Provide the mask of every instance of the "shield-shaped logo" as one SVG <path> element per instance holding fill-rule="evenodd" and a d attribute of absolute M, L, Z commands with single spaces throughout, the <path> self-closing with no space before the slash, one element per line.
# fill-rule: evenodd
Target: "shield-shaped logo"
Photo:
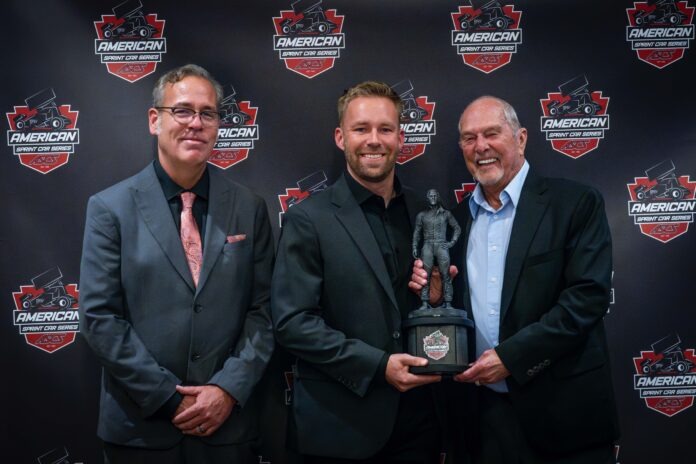
<path fill-rule="evenodd" d="M 279 17 L 273 17 L 273 23 L 276 34 L 274 36 L 274 50 L 279 53 L 279 58 L 284 61 L 287 69 L 310 79 L 332 68 L 336 59 L 340 57 L 340 50 L 345 48 L 345 36 L 342 32 L 344 16 L 338 15 L 335 9 L 324 10 L 321 4 L 323 0 L 297 0 L 292 2 L 292 10 L 282 10 Z"/>
<path fill-rule="evenodd" d="M 31 279 L 33 285 L 21 285 L 19 292 L 13 292 L 13 299 L 16 307 L 13 312 L 14 324 L 28 344 L 48 353 L 52 353 L 74 342 L 76 334 L 79 330 L 78 300 L 79 294 L 76 284 L 64 285 L 62 281 L 63 275 L 58 267 L 55 267 Z"/>
<path fill-rule="evenodd" d="M 52 88 L 47 88 L 25 99 L 26 106 L 14 106 L 14 111 L 6 113 L 10 129 L 7 133 L 8 146 L 12 147 L 13 154 L 19 158 L 21 164 L 42 174 L 46 174 L 68 163 L 70 154 L 74 153 L 75 147 L 79 142 L 79 130 L 76 126 L 79 111 L 71 111 L 71 105 L 59 105 L 55 104 L 56 94 Z"/>
<path fill-rule="evenodd" d="M 690 46 L 690 42 L 694 37 L 694 27 L 693 23 L 694 7 L 689 7 L 687 1 L 665 0 L 650 0 L 646 2 L 634 2 L 634 7 L 626 9 L 629 24 L 626 28 L 626 39 L 636 53 L 639 59 L 659 69 L 663 68 L 683 58 L 685 52 Z"/>
<path fill-rule="evenodd" d="M 450 349 L 449 338 L 438 329 L 438 330 L 423 338 L 423 349 L 427 357 L 428 357 L 434 360 L 440 360 L 446 356 Z"/>
<path fill-rule="evenodd" d="M 454 28 L 451 32 L 451 45 L 457 48 L 457 53 L 461 55 L 465 64 L 487 74 L 492 72 L 509 63 L 513 54 L 517 52 L 517 48 L 522 42 L 522 30 L 520 26 L 522 11 L 515 10 L 513 5 L 503 5 L 497 0 L 470 0 L 471 6 L 459 6 L 458 11 L 450 13 Z"/>
<path fill-rule="evenodd" d="M 220 107 L 220 125 L 218 131 L 218 138 L 208 162 L 222 169 L 226 169 L 248 158 L 249 151 L 254 148 L 254 142 L 259 139 L 259 128 L 256 123 L 258 107 L 253 107 L 249 101 L 237 101 L 235 97 L 236 91 L 230 85 L 231 91 L 222 101 Z"/>
<path fill-rule="evenodd" d="M 641 351 L 640 356 L 633 358 L 635 368 L 637 373 L 634 377 L 634 389 L 640 392 L 640 397 L 644 399 L 647 407 L 660 413 L 670 417 L 692 406 L 696 392 L 696 354 L 694 349 L 681 349 L 681 340 L 678 334 L 671 334 L 651 344 L 652 351 Z"/>
<path fill-rule="evenodd" d="M 576 159 L 597 148 L 599 144 L 599 140 L 604 138 L 605 133 L 609 128 L 609 114 L 607 113 L 609 98 L 602 96 L 602 91 L 590 91 L 586 75 L 580 75 L 558 86 L 559 92 L 548 93 L 546 99 L 540 99 L 543 114 L 541 118 L 541 130 L 555 151 Z"/>
<path fill-rule="evenodd" d="M 109 73 L 131 83 L 135 82 L 152 73 L 156 70 L 157 63 L 161 62 L 162 56 L 166 51 L 166 40 L 163 35 L 166 20 L 159 20 L 156 14 L 144 14 L 141 0 L 127 0 L 112 8 L 113 15 L 101 15 L 101 21 L 94 21 L 97 37 L 95 41 L 95 53 L 100 57 L 101 63 L 105 64 Z"/>
<path fill-rule="evenodd" d="M 642 233 L 662 243 L 666 243 L 687 232 L 696 212 L 696 182 L 692 182 L 689 175 L 676 176 L 674 163 L 670 160 L 666 160 L 645 170 L 646 177 L 634 177 L 634 183 L 627 183 L 630 199 L 628 203 L 629 214 L 639 226 Z"/>

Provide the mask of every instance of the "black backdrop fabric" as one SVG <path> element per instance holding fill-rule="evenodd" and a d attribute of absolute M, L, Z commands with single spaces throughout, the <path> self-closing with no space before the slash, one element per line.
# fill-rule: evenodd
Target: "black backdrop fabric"
<path fill-rule="evenodd" d="M 696 249 L 693 226 L 696 182 L 696 50 L 692 50 L 695 1 L 655 2 L 576 0 L 502 1 L 499 14 L 486 2 L 405 0 L 300 2 L 295 13 L 291 0 L 247 1 L 200 0 L 194 3 L 148 0 L 142 2 L 15 0 L 4 3 L 2 92 L 0 99 L 7 139 L 0 154 L 3 225 L 0 229 L 0 292 L 4 316 L 0 319 L 3 462 L 102 462 L 96 428 L 100 368 L 76 328 L 80 255 L 86 202 L 90 195 L 140 170 L 152 159 L 156 146 L 146 127 L 154 80 L 164 71 L 193 61 L 207 68 L 225 86 L 227 111 L 214 168 L 265 197 L 277 239 L 282 212 L 337 178 L 345 163 L 333 140 L 336 101 L 344 89 L 366 79 L 386 81 L 401 90 L 410 107 L 409 141 L 396 171 L 404 183 L 423 193 L 434 186 L 451 207 L 473 185 L 457 146 L 457 118 L 468 101 L 485 93 L 510 100 L 529 133 L 527 156 L 533 170 L 546 175 L 573 179 L 596 186 L 604 196 L 614 243 L 613 301 L 605 317 L 622 429 L 616 453 L 620 463 L 693 462 L 692 434 L 696 426 L 696 322 L 693 270 Z M 283 442 L 284 419 L 292 394 L 289 356 L 277 353 L 259 390 L 265 405 L 261 418 L 265 441 L 259 462 L 291 462 Z M 315 19 L 305 7 L 318 3 L 323 19 Z"/>

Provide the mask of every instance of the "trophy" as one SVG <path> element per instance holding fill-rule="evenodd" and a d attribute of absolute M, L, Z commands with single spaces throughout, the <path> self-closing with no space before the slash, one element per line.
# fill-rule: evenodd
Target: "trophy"
<path fill-rule="evenodd" d="M 411 355 L 426 358 L 430 363 L 426 366 L 412 366 L 409 371 L 416 374 L 455 374 L 464 371 L 468 367 L 469 333 L 473 335 L 474 323 L 467 316 L 466 310 L 452 308 L 453 288 L 449 271 L 450 263 L 449 250 L 457 241 L 461 232 L 461 228 L 451 213 L 442 206 L 439 194 L 436 190 L 432 189 L 427 192 L 428 209 L 417 214 L 412 243 L 414 259 L 420 258 L 428 275 L 428 281 L 421 291 L 422 306 L 408 314 L 408 318 L 402 323 L 408 338 L 408 351 Z M 433 268 L 436 263 L 442 280 L 443 301 L 440 306 L 433 308 L 430 304 L 430 284 Z M 451 238 L 447 240 L 448 227 L 452 229 Z M 419 254 L 419 244 L 422 236 L 423 239 Z"/>

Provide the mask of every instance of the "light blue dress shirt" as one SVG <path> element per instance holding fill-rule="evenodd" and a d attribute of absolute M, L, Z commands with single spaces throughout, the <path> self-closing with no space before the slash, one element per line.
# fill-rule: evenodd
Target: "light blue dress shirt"
<path fill-rule="evenodd" d="M 476 327 L 476 359 L 486 350 L 496 347 L 499 343 L 500 309 L 506 256 L 513 224 L 523 185 L 530 167 L 526 160 L 521 169 L 500 194 L 502 205 L 498 210 L 493 209 L 486 200 L 480 185 L 477 185 L 469 201 L 469 206 L 473 219 L 468 240 L 466 262 L 472 309 Z M 487 386 L 496 392 L 508 392 L 505 380 Z"/>

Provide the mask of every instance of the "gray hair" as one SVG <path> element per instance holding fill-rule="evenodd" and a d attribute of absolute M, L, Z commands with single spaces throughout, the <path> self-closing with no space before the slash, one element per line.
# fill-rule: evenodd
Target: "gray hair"
<path fill-rule="evenodd" d="M 194 64 L 188 64 L 169 71 L 161 76 L 156 83 L 152 93 L 153 99 L 153 107 L 157 107 L 162 106 L 164 98 L 164 92 L 166 85 L 178 83 L 185 78 L 191 76 L 199 77 L 208 81 L 214 88 L 216 95 L 216 107 L 219 108 L 224 95 L 222 87 L 209 72 L 202 67 Z"/>
<path fill-rule="evenodd" d="M 467 105 L 464 111 L 465 111 L 473 104 L 481 100 L 486 99 L 490 99 L 495 101 L 499 103 L 502 107 L 504 118 L 506 122 L 512 130 L 515 135 L 517 135 L 518 131 L 522 128 L 515 110 L 511 104 L 504 100 L 498 97 L 488 95 L 484 95 L 477 98 Z M 461 127 L 458 127 L 460 134 L 461 132 Z"/>

